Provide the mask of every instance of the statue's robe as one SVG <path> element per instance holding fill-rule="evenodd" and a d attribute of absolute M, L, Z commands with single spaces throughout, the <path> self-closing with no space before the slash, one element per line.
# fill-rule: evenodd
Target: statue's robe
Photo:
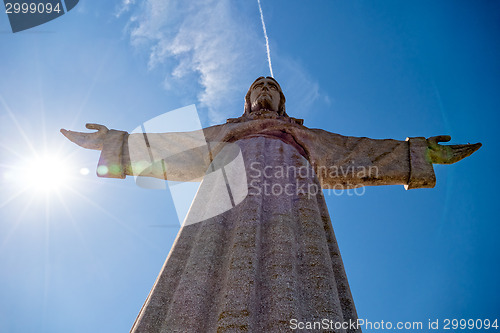
<path fill-rule="evenodd" d="M 404 185 L 408 188 L 434 187 L 435 179 L 432 165 L 426 158 L 427 141 L 423 138 L 411 138 L 404 141 L 349 137 L 303 126 L 286 119 L 259 119 L 214 126 L 196 132 L 149 134 L 129 134 L 113 130 L 108 132 L 98 167 L 101 176 L 122 178 L 127 175 L 146 176 L 178 181 L 203 180 L 184 223 L 162 269 L 132 328 L 133 332 L 289 332 L 292 323 L 327 320 L 342 323 L 356 322 L 357 314 L 322 191 L 317 189 L 342 189 L 371 185 Z M 350 327 L 335 332 L 356 332 Z"/>

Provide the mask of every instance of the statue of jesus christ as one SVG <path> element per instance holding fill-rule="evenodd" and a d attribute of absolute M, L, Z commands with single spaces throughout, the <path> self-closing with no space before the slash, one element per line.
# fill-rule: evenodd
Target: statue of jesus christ
<path fill-rule="evenodd" d="M 69 140 L 85 148 L 101 150 L 97 175 L 104 177 L 124 178 L 128 175 L 153 177 L 178 181 L 203 180 L 184 223 L 160 273 L 130 332 L 288 332 L 294 323 L 327 321 L 332 332 L 360 332 L 356 311 L 324 198 L 321 189 L 353 188 L 372 185 L 404 185 L 407 189 L 433 187 L 436 181 L 433 169 L 433 163 L 452 164 L 470 155 L 482 144 L 452 145 L 439 145 L 452 139 L 446 136 L 408 138 L 404 141 L 351 137 L 305 127 L 302 120 L 289 117 L 285 109 L 285 97 L 277 81 L 271 77 L 260 77 L 251 86 L 245 98 L 244 114 L 238 118 L 228 119 L 227 123 L 191 132 L 129 134 L 123 131 L 109 130 L 103 125 L 87 124 L 87 128 L 98 132 L 84 133 L 60 130 Z"/>

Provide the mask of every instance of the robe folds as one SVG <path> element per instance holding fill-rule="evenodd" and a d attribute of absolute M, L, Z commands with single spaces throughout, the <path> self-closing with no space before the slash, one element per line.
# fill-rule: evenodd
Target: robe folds
<path fill-rule="evenodd" d="M 281 119 L 258 119 L 237 123 L 229 123 L 206 128 L 201 131 L 177 133 L 128 133 L 114 130 L 108 131 L 98 168 L 98 175 L 106 177 L 123 178 L 127 175 L 179 181 L 201 181 L 200 187 L 163 267 L 130 332 L 289 332 L 294 322 L 309 322 L 348 323 L 357 321 L 357 314 L 323 194 L 321 189 L 341 189 L 375 185 L 404 185 L 408 188 L 434 187 L 435 179 L 432 165 L 426 158 L 427 143 L 425 138 L 412 138 L 405 141 L 349 137 L 307 127 Z M 358 332 L 362 330 L 345 325 L 323 331 Z"/>

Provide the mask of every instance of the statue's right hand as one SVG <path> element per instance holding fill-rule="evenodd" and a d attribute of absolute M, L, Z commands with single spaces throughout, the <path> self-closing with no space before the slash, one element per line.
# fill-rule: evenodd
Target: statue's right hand
<path fill-rule="evenodd" d="M 103 125 L 87 123 L 86 126 L 87 129 L 93 129 L 98 131 L 96 132 L 88 133 L 69 131 L 65 129 L 60 129 L 61 133 L 74 143 L 82 147 L 87 149 L 102 150 L 105 137 L 108 131 L 107 127 Z"/>

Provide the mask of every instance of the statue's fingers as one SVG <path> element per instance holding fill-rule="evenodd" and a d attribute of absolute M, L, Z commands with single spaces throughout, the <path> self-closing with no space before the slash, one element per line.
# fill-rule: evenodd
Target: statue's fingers
<path fill-rule="evenodd" d="M 91 129 L 101 131 L 106 131 L 108 130 L 106 126 L 98 124 L 92 123 L 87 123 L 86 126 L 87 129 Z"/>
<path fill-rule="evenodd" d="M 453 151 L 460 152 L 467 152 L 471 151 L 472 153 L 478 150 L 482 145 L 481 143 L 478 143 L 474 144 L 469 144 L 451 145 L 447 146 L 453 149 Z"/>
<path fill-rule="evenodd" d="M 96 140 L 96 133 L 86 133 L 70 131 L 61 128 L 60 132 L 67 138 L 74 143 L 84 148 L 89 149 L 102 150 L 103 146 L 103 140 Z M 92 129 L 94 128 L 89 128 Z"/>
<path fill-rule="evenodd" d="M 437 136 L 431 137 L 427 140 L 433 144 L 436 144 L 440 142 L 449 142 L 451 140 L 451 136 L 447 135 L 441 135 Z"/>
<path fill-rule="evenodd" d="M 440 135 L 442 136 L 437 136 L 436 139 L 437 142 L 449 142 L 451 140 L 451 136 L 447 135 Z"/>
<path fill-rule="evenodd" d="M 60 129 L 60 132 L 68 139 L 73 142 L 73 140 L 72 140 L 70 131 L 69 131 L 65 129 Z"/>
<path fill-rule="evenodd" d="M 74 138 L 73 134 L 74 132 L 66 130 L 67 129 L 61 129 L 60 132 L 67 138 L 72 141 L 73 141 L 73 136 Z"/>
<path fill-rule="evenodd" d="M 61 129 L 60 132 L 68 139 L 74 143 L 80 145 L 80 144 L 82 140 L 82 136 L 86 135 L 83 133 L 65 130 L 66 129 Z"/>
<path fill-rule="evenodd" d="M 481 143 L 477 143 L 475 144 L 457 145 L 453 145 L 449 146 L 452 150 L 452 155 L 450 163 L 454 163 L 459 161 L 469 156 L 479 149 L 482 145 Z"/>

